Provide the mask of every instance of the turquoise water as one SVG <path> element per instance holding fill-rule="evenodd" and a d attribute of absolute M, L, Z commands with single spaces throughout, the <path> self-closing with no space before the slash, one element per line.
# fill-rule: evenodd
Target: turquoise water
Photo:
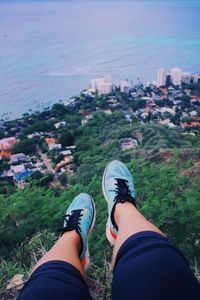
<path fill-rule="evenodd" d="M 115 84 L 127 78 L 136 82 L 138 77 L 143 82 L 156 79 L 156 70 L 161 67 L 168 68 L 178 66 L 184 70 L 196 73 L 200 72 L 200 1 L 123 1 L 97 1 L 93 0 L 87 1 L 82 0 L 56 1 L 36 1 L 0 0 L 0 116 L 14 118 L 30 110 L 39 110 L 60 99 L 65 100 L 69 97 L 79 93 L 81 89 L 88 86 L 90 79 L 110 73 Z"/>

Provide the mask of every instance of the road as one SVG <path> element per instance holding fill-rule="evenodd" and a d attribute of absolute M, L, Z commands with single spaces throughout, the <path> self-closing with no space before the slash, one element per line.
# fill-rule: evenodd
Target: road
<path fill-rule="evenodd" d="M 41 160 L 46 167 L 48 172 L 54 174 L 55 174 L 55 171 L 52 166 L 50 161 L 49 161 L 48 157 L 46 153 L 42 153 L 41 149 L 40 149 L 38 146 L 37 151 L 40 156 Z"/>

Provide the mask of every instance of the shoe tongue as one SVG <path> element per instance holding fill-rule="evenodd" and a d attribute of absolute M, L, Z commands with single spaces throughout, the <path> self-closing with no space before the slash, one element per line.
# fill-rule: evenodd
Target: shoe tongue
<path fill-rule="evenodd" d="M 122 196 L 126 196 L 127 194 L 127 188 L 123 187 L 122 186 L 120 192 Z"/>

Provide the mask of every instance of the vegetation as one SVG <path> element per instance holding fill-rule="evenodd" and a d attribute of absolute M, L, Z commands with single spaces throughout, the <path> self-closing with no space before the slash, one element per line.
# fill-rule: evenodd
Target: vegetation
<path fill-rule="evenodd" d="M 18 153 L 22 153 L 23 152 L 25 154 L 34 154 L 36 151 L 36 145 L 35 140 L 29 139 L 26 139 L 22 140 L 18 142 L 14 145 L 13 150 L 12 150 L 14 154 Z"/>
<path fill-rule="evenodd" d="M 36 261 L 44 252 L 50 248 L 57 237 L 62 226 L 63 217 L 67 207 L 73 198 L 79 193 L 84 191 L 91 194 L 95 200 L 98 219 L 90 240 L 90 250 L 93 260 L 93 269 L 89 275 L 89 280 L 91 287 L 99 287 L 98 299 L 109 299 L 110 293 L 110 282 L 109 263 L 111 256 L 111 250 L 104 234 L 107 215 L 107 207 L 101 191 L 101 177 L 106 164 L 113 159 L 119 159 L 126 163 L 134 176 L 138 205 L 143 214 L 151 220 L 165 232 L 176 246 L 180 248 L 189 261 L 195 273 L 197 266 L 196 262 L 200 254 L 199 240 L 200 208 L 199 202 L 200 186 L 200 179 L 199 172 L 193 172 L 190 176 L 190 169 L 195 167 L 200 157 L 200 152 L 195 148 L 200 147 L 200 141 L 198 136 L 183 136 L 177 130 L 173 130 L 166 127 L 155 125 L 145 125 L 137 122 L 129 124 L 121 113 L 115 112 L 111 115 L 106 115 L 99 111 L 86 125 L 78 129 L 75 125 L 80 120 L 67 115 L 70 131 L 60 130 L 60 143 L 68 145 L 75 140 L 76 149 L 74 159 L 78 169 L 74 175 L 69 176 L 61 175 L 59 179 L 62 184 L 66 185 L 66 189 L 62 190 L 50 188 L 48 184 L 52 179 L 50 175 L 44 177 L 39 174 L 32 175 L 31 180 L 25 189 L 13 191 L 0 196 L 0 251 L 2 259 L 1 268 L 1 283 L 4 289 L 7 280 L 16 273 L 22 273 L 26 276 Z M 119 140 L 126 137 L 135 137 L 138 130 L 142 138 L 138 139 L 139 145 L 138 149 L 123 152 L 120 147 Z M 22 140 L 14 148 L 15 153 L 23 151 L 28 154 L 34 152 L 34 145 L 27 140 Z M 55 113 L 59 115 L 63 113 L 63 106 L 59 104 L 53 108 Z"/>
<path fill-rule="evenodd" d="M 120 93 L 118 88 L 109 95 L 90 95 L 82 93 L 72 105 L 66 106 L 62 103 L 58 103 L 40 113 L 27 114 L 18 120 L 6 122 L 5 131 L 0 129 L 0 138 L 14 135 L 20 139 L 14 147 L 13 153 L 22 153 L 39 156 L 39 150 L 46 154 L 54 166 L 65 158 L 58 149 L 50 151 L 45 141 L 45 137 L 53 137 L 64 147 L 75 144 L 74 161 L 73 167 L 76 172 L 72 175 L 60 174 L 57 169 L 55 175 L 36 172 L 28 177 L 26 188 L 21 190 L 15 188 L 9 177 L 0 178 L 0 241 L 1 265 L 0 282 L 5 300 L 14 295 L 7 295 L 4 290 L 7 280 L 17 273 L 23 273 L 26 279 L 30 270 L 38 259 L 50 248 L 59 234 L 66 208 L 74 197 L 79 193 L 83 191 L 90 193 L 95 200 L 97 209 L 97 222 L 90 240 L 90 251 L 93 259 L 92 266 L 88 274 L 90 287 L 95 291 L 94 299 L 110 299 L 111 275 L 110 269 L 111 249 L 104 234 L 107 215 L 107 207 L 101 191 L 101 177 L 106 164 L 113 159 L 119 159 L 126 163 L 134 176 L 138 205 L 143 214 L 163 230 L 188 259 L 195 274 L 198 275 L 199 241 L 200 207 L 199 203 L 200 181 L 200 166 L 199 162 L 200 154 L 199 127 L 182 130 L 180 126 L 182 122 L 190 122 L 193 118 L 191 113 L 195 110 L 198 120 L 199 112 L 199 101 L 191 101 L 193 95 L 199 95 L 199 86 L 193 84 L 189 85 L 183 84 L 182 88 L 176 86 L 174 92 L 168 91 L 167 95 L 155 87 L 145 87 L 141 85 L 132 89 L 129 93 Z M 119 143 L 120 139 L 129 137 L 137 139 L 138 143 L 137 149 L 122 151 Z M 173 130 L 166 126 L 157 125 L 161 120 L 168 120 L 179 127 Z M 0 161 L 0 173 L 9 169 L 9 161 L 5 158 Z M 64 125 L 59 128 L 55 128 L 55 124 L 64 120 Z M 161 113 L 163 107 L 173 108 L 175 112 L 169 110 Z M 108 115 L 102 112 L 106 109 L 112 110 L 112 114 Z M 191 95 L 186 94 L 185 88 L 191 88 Z M 83 119 L 88 121 L 84 126 L 80 126 Z M 153 103 L 148 99 L 157 96 Z M 29 134 L 33 134 L 34 138 L 27 139 Z M 176 106 L 173 100 L 178 100 Z"/>

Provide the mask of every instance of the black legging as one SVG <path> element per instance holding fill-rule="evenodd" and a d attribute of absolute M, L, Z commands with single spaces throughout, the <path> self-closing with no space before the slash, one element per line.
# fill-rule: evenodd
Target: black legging
<path fill-rule="evenodd" d="M 116 262 L 113 274 L 112 300 L 127 300 L 131 299 L 138 300 L 200 300 L 200 285 L 190 269 L 187 262 L 180 252 L 174 248 L 166 238 L 156 232 L 145 231 L 133 235 L 122 245 L 117 255 Z M 44 264 L 35 270 L 19 295 L 18 300 L 92 300 L 88 288 L 79 271 L 71 264 L 60 261 L 52 261 Z"/>

